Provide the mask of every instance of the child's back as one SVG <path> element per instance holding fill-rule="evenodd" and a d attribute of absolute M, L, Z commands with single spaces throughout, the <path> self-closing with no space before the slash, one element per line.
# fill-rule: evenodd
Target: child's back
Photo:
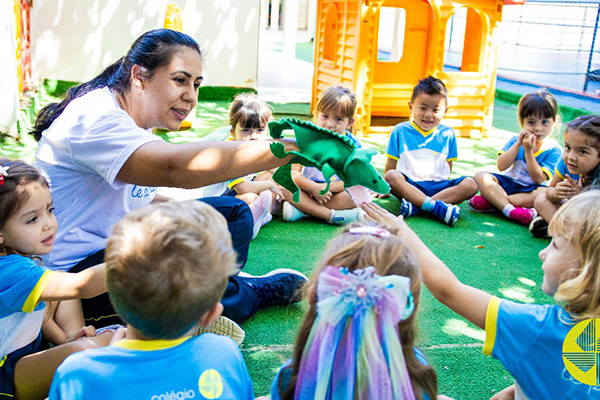
<path fill-rule="evenodd" d="M 192 201 L 184 204 L 172 202 L 152 204 L 130 214 L 115 226 L 106 250 L 107 278 L 111 300 L 122 319 L 129 324 L 124 338 L 106 349 L 67 359 L 56 372 L 50 395 L 50 399 L 95 399 L 131 397 L 133 392 L 135 398 L 210 398 L 253 399 L 252 385 L 240 350 L 230 338 L 209 333 L 191 337 L 199 326 L 207 327 L 221 314 L 223 307 L 220 301 L 227 284 L 228 277 L 236 271 L 236 258 L 224 218 L 213 208 L 202 202 Z"/>

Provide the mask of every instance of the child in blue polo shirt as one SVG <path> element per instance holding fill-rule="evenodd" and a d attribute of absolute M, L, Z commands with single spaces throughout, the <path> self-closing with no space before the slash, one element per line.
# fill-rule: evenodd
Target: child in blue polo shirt
<path fill-rule="evenodd" d="M 529 230 L 534 236 L 542 238 L 547 237 L 548 223 L 561 205 L 574 196 L 582 192 L 586 187 L 599 184 L 600 162 L 600 116 L 594 115 L 583 115 L 570 122 L 567 127 L 563 136 L 564 140 L 564 146 L 562 157 L 555 169 L 555 173 L 545 193 L 538 195 L 534 202 L 534 206 L 539 215 L 530 223 Z"/>
<path fill-rule="evenodd" d="M 561 149 L 558 143 L 549 137 L 552 133 L 557 120 L 557 104 L 553 96 L 544 89 L 524 95 L 520 100 L 518 106 L 518 118 L 523 131 L 518 135 L 512 137 L 498 153 L 497 168 L 505 173 L 478 172 L 475 176 L 480 193 L 469 200 L 469 204 L 473 211 L 486 212 L 500 210 L 507 218 L 528 226 L 537 214 L 533 206 L 535 198 L 546 190 L 548 180 L 552 178 L 554 169 L 561 156 Z"/>
<path fill-rule="evenodd" d="M 186 203 L 168 202 L 150 204 L 131 213 L 116 224 L 106 249 L 107 280 L 111 302 L 128 327 L 117 332 L 116 336 L 125 335 L 123 339 L 107 347 L 69 358 L 57 369 L 50 392 L 50 399 L 67 399 L 174 398 L 253 399 L 253 389 L 245 363 L 239 348 L 231 338 L 210 333 L 193 336 L 199 327 L 207 327 L 218 318 L 224 308 L 220 301 L 226 288 L 229 276 L 237 273 L 236 257 L 224 217 L 212 207 L 202 202 L 191 201 Z"/>
<path fill-rule="evenodd" d="M 448 92 L 442 81 L 430 76 L 419 81 L 413 90 L 410 104 L 411 120 L 396 125 L 391 134 L 386 152 L 385 177 L 391 188 L 391 192 L 401 200 L 400 214 L 406 218 L 422 210 L 430 213 L 450 226 L 454 226 L 458 219 L 461 210 L 455 205 L 473 196 L 477 191 L 477 186 L 472 177 L 463 177 L 449 179 L 452 168 L 452 163 L 458 156 L 456 138 L 453 129 L 440 124 L 448 107 Z"/>

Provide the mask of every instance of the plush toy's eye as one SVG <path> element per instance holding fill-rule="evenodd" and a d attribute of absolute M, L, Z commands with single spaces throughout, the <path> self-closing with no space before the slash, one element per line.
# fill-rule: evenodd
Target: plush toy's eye
<path fill-rule="evenodd" d="M 375 185 L 377 182 L 377 180 L 375 179 L 372 181 Z"/>

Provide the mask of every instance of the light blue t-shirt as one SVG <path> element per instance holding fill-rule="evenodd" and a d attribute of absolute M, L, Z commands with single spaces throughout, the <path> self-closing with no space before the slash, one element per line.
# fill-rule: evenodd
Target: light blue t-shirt
<path fill-rule="evenodd" d="M 5 356 L 35 341 L 40 332 L 45 312 L 45 303 L 40 301 L 40 297 L 51 277 L 54 273 L 38 265 L 30 258 L 14 254 L 0 257 L 0 360 Z"/>
<path fill-rule="evenodd" d="M 439 125 L 428 131 L 424 131 L 411 121 L 406 121 L 395 126 L 391 134 L 386 152 L 387 157 L 397 160 L 396 169 L 414 181 L 435 181 L 448 180 L 451 172 L 448 162 L 456 160 L 458 156 L 456 137 L 452 128 L 443 125 Z"/>
<path fill-rule="evenodd" d="M 563 342 L 573 325 L 567 325 L 559 320 L 559 315 L 567 322 L 571 317 L 562 307 L 555 305 L 522 304 L 493 297 L 488 305 L 486 319 L 486 336 L 483 352 L 498 359 L 521 387 L 525 395 L 531 399 L 600 399 L 600 388 L 582 384 L 572 377 L 564 365 L 562 353 Z"/>
<path fill-rule="evenodd" d="M 548 180 L 552 178 L 554 170 L 562 155 L 562 150 L 559 144 L 553 138 L 546 138 L 542 143 L 540 150 L 534 154 L 536 160 L 542 169 Z M 529 174 L 524 154 L 524 149 L 521 145 L 513 165 L 502 174 L 513 179 L 517 182 L 523 185 L 531 185 L 535 184 Z M 498 153 L 500 155 L 505 152 L 516 143 L 518 139 L 518 135 L 512 137 Z M 542 184 L 547 186 L 548 182 Z"/>
<path fill-rule="evenodd" d="M 141 341 L 137 340 L 122 340 L 111 346 L 77 353 L 70 356 L 58 368 L 51 386 L 49 398 L 53 400 L 61 399 L 69 400 L 140 399 L 152 400 L 173 399 L 243 399 L 250 400 L 254 399 L 252 385 L 245 362 L 237 344 L 230 338 L 209 333 L 194 337 L 186 337 L 174 340 Z"/>

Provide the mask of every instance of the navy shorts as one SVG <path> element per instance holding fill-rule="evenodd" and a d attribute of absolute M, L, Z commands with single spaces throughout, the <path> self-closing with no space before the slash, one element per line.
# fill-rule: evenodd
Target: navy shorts
<path fill-rule="evenodd" d="M 539 187 L 543 187 L 543 185 L 535 184 L 531 184 L 525 185 L 514 180 L 514 179 L 501 174 L 492 173 L 498 180 L 499 185 L 504 189 L 507 195 L 518 193 L 527 193 L 531 192 Z"/>
<path fill-rule="evenodd" d="M 431 197 L 445 189 L 458 185 L 458 184 L 467 177 L 464 176 L 454 179 L 435 181 L 437 180 L 421 181 L 414 181 L 407 176 L 403 174 L 407 181 L 409 183 L 417 188 L 427 196 Z"/>
<path fill-rule="evenodd" d="M 45 341 L 42 340 L 41 330 L 40 333 L 34 341 L 27 345 L 5 356 L 0 362 L 0 399 L 13 399 L 15 394 L 14 379 L 14 372 L 16 363 L 25 356 L 39 352 L 48 348 Z"/>

